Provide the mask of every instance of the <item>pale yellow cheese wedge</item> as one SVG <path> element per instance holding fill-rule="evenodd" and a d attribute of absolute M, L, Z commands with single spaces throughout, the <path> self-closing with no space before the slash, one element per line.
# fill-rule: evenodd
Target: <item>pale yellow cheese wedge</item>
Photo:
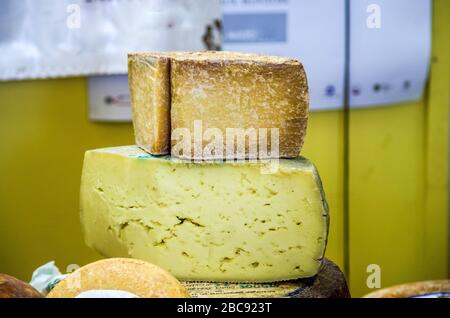
<path fill-rule="evenodd" d="M 270 282 L 314 276 L 318 271 L 325 251 L 328 229 L 328 210 L 318 173 L 313 165 L 306 159 L 280 160 L 278 171 L 271 174 L 262 173 L 264 163 L 217 162 L 190 163 L 164 157 L 152 157 L 135 146 L 88 151 L 85 156 L 81 190 L 81 218 L 86 244 L 107 257 L 131 257 L 148 261 L 167 270 L 181 280 Z"/>

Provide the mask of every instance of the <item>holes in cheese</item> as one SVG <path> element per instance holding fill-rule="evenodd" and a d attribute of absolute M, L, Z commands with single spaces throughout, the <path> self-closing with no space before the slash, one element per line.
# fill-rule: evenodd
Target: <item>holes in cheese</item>
<path fill-rule="evenodd" d="M 81 217 L 85 240 L 88 245 L 107 257 L 131 257 L 148 261 L 164 268 L 180 279 L 199 281 L 236 281 L 267 282 L 294 279 L 313 276 L 318 272 L 325 251 L 328 229 L 328 210 L 319 176 L 311 162 L 303 158 L 279 161 L 279 170 L 271 174 L 261 174 L 261 168 L 265 163 L 233 162 L 211 162 L 193 163 L 165 157 L 154 157 L 135 146 L 88 151 L 85 156 L 81 190 Z"/>
<path fill-rule="evenodd" d="M 279 57 L 227 52 L 183 52 L 179 53 L 142 53 L 129 55 L 129 72 L 135 131 L 137 145 L 154 155 L 169 154 L 182 159 L 263 158 L 296 158 L 299 154 L 305 137 L 308 119 L 309 99 L 307 80 L 302 64 L 296 60 Z M 212 156 L 207 150 L 212 141 L 215 147 Z M 166 94 L 161 90 L 167 87 L 170 82 L 170 93 Z M 171 150 L 160 146 L 170 144 Z M 182 149 L 178 151 L 174 151 L 180 144 Z"/>

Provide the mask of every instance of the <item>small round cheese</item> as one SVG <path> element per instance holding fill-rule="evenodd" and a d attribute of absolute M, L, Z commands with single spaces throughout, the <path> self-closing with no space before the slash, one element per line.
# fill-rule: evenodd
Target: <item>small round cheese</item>
<path fill-rule="evenodd" d="M 98 290 L 119 291 L 130 293 L 140 298 L 183 298 L 190 297 L 188 293 L 178 280 L 166 271 L 155 265 L 139 260 L 124 258 L 115 258 L 103 260 L 89 264 L 72 273 L 65 278 L 48 294 L 47 298 L 74 298 L 81 295 L 85 292 Z"/>

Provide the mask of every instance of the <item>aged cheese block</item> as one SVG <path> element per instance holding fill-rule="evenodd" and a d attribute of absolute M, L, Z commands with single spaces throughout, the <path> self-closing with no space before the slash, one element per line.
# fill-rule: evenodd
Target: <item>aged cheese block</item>
<path fill-rule="evenodd" d="M 322 262 L 328 233 L 328 211 L 319 176 L 314 166 L 306 159 L 280 160 L 278 170 L 270 174 L 262 173 L 265 163 L 219 162 L 193 163 L 165 157 L 153 157 L 135 146 L 90 151 L 86 153 L 82 177 L 81 196 L 81 220 L 87 245 L 108 257 L 130 257 L 148 261 L 164 268 L 180 279 L 207 281 L 236 281 L 267 282 L 310 277 L 317 273 Z"/>
<path fill-rule="evenodd" d="M 90 295 L 94 295 L 103 290 L 105 295 L 117 293 L 130 296 L 134 295 L 140 298 L 182 298 L 189 297 L 189 293 L 185 289 L 178 280 L 164 270 L 154 265 L 143 261 L 132 259 L 123 258 L 121 259 L 107 259 L 92 263 L 80 268 L 63 279 L 47 296 L 47 298 L 90 298 Z"/>
<path fill-rule="evenodd" d="M 168 154 L 170 150 L 160 146 L 168 144 L 167 131 L 171 130 L 171 155 L 177 157 L 187 159 L 257 158 L 295 158 L 299 155 L 306 132 L 308 118 L 309 98 L 307 81 L 303 66 L 299 61 L 287 58 L 228 52 L 183 52 L 181 53 L 142 53 L 129 55 L 129 72 L 136 139 L 137 145 L 154 155 Z M 214 151 L 207 151 L 207 147 L 212 141 L 216 147 Z M 163 91 L 170 81 L 170 97 Z"/>
<path fill-rule="evenodd" d="M 0 273 L 0 298 L 42 298 L 45 297 L 41 294 L 29 284 L 8 275 Z"/>

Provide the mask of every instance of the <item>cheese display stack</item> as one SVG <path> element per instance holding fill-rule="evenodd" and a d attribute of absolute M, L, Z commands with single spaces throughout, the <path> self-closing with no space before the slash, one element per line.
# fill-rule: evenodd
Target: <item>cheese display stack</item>
<path fill-rule="evenodd" d="M 292 59 L 226 52 L 179 53 L 146 53 L 129 55 L 129 75 L 135 133 L 137 145 L 88 151 L 85 156 L 81 190 L 81 218 L 86 244 L 107 257 L 129 257 L 144 260 L 162 267 L 181 280 L 221 282 L 273 282 L 316 276 L 322 264 L 327 241 L 329 218 L 327 205 L 317 169 L 310 161 L 300 156 L 308 119 L 308 87 L 302 63 Z M 270 152 L 255 152 L 250 137 L 243 147 L 229 147 L 227 138 L 230 128 L 246 131 L 246 138 L 256 132 L 257 147 L 265 137 L 268 149 L 280 148 Z M 199 126 L 202 133 L 197 141 Z M 208 138 L 206 131 L 214 132 Z M 180 148 L 179 134 L 183 136 Z"/>

